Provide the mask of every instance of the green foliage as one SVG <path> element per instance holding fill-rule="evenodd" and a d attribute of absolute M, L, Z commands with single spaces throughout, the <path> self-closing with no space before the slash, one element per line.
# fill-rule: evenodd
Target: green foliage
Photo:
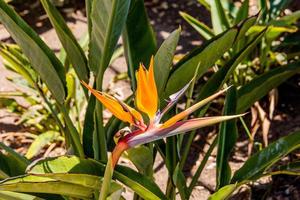
<path fill-rule="evenodd" d="M 217 189 L 230 183 L 231 173 L 231 169 L 229 165 L 229 160 L 231 152 L 232 151 L 237 140 L 238 134 L 238 132 L 236 124 L 236 120 L 230 120 L 232 121 L 223 122 L 221 123 L 220 128 L 218 135 L 218 142 L 217 165 Z M 233 87 L 229 89 L 227 97 L 225 102 L 223 114 L 228 115 L 236 113 L 236 98 L 237 100 L 236 93 L 236 89 Z"/>
<path fill-rule="evenodd" d="M 132 0 L 130 6 L 130 11 L 127 17 L 125 28 L 123 32 L 123 39 L 128 68 L 128 73 L 131 79 L 131 85 L 134 91 L 136 88 L 135 73 L 140 63 L 144 63 L 145 66 L 148 66 L 150 57 L 155 54 L 156 50 L 156 39 L 149 21 L 144 4 L 144 0 Z"/>
<path fill-rule="evenodd" d="M 26 156 L 27 159 L 30 159 L 38 154 L 43 147 L 49 143 L 50 143 L 56 140 L 59 140 L 60 136 L 59 132 L 53 131 L 48 131 L 46 132 L 41 134 L 37 136 L 37 137 L 34 141 L 30 146 L 25 156 Z"/>
<path fill-rule="evenodd" d="M 10 34 L 21 48 L 24 54 L 27 56 L 31 63 L 33 68 L 34 68 L 41 78 L 47 85 L 52 94 L 60 104 L 63 102 L 66 95 L 65 83 L 65 72 L 64 68 L 55 55 L 51 50 L 42 40 L 25 22 L 15 11 L 11 8 L 2 0 L 0 3 L 0 19 Z"/>
<path fill-rule="evenodd" d="M 261 0 L 262 13 L 258 16 L 248 17 L 249 1 L 245 0 L 243 5 L 235 11 L 229 10 L 232 5 L 226 1 L 217 0 L 213 1 L 199 0 L 211 13 L 213 27 L 211 28 L 186 13 L 180 13 L 207 41 L 202 45 L 197 47 L 173 65 L 181 28 L 176 29 L 157 49 L 154 31 L 149 22 L 143 0 L 100 0 L 86 1 L 88 21 L 88 32 L 81 42 L 77 41 L 56 7 L 48 0 L 41 0 L 42 4 L 62 44 L 60 60 L 42 40 L 10 6 L 0 0 L 0 19 L 18 45 L 0 44 L 0 54 L 4 59 L 6 67 L 22 76 L 26 86 L 32 92 L 31 96 L 22 91 L 17 94 L 26 98 L 32 106 L 43 105 L 38 109 L 29 113 L 26 109 L 18 106 L 10 94 L 2 94 L 0 103 L 22 113 L 21 122 L 36 127 L 37 136 L 24 157 L 0 142 L 0 148 L 4 150 L 0 155 L 0 180 L 0 198 L 15 199 L 65 199 L 69 198 L 94 199 L 122 199 L 123 186 L 128 187 L 135 192 L 135 199 L 175 199 L 177 190 L 182 199 L 189 199 L 195 185 L 215 147 L 217 147 L 217 191 L 209 199 L 226 199 L 241 185 L 273 173 L 298 173 L 299 166 L 296 162 L 294 165 L 278 167 L 277 171 L 269 170 L 281 158 L 299 147 L 299 131 L 280 139 L 255 154 L 231 177 L 232 172 L 228 163 L 238 135 L 236 120 L 222 122 L 233 117 L 222 117 L 190 120 L 195 124 L 189 124 L 185 121 L 173 130 L 165 130 L 157 135 L 147 132 L 137 144 L 150 143 L 130 149 L 124 153 L 126 158 L 134 164 L 137 171 L 121 165 L 112 166 L 112 157 L 107 158 L 107 152 L 115 148 L 115 140 L 126 138 L 125 124 L 113 116 L 105 125 L 103 121 L 103 106 L 81 86 L 80 81 L 90 82 L 93 88 L 102 91 L 103 77 L 105 71 L 113 60 L 124 50 L 129 76 L 134 94 L 136 89 L 135 73 L 140 61 L 147 66 L 151 56 L 154 55 L 154 72 L 159 98 L 161 111 L 165 116 L 159 116 L 164 123 L 172 113 L 178 114 L 181 108 L 176 106 L 178 99 L 187 93 L 185 105 L 188 109 L 196 100 L 198 108 L 209 103 L 193 116 L 200 117 L 207 115 L 213 99 L 212 95 L 221 89 L 233 84 L 226 97 L 223 110 L 224 115 L 232 115 L 247 111 L 253 103 L 264 97 L 268 92 L 299 72 L 299 63 L 293 55 L 281 62 L 275 57 L 282 52 L 275 52 L 272 43 L 283 33 L 293 32 L 297 29 L 294 24 L 300 16 L 298 12 L 282 17 L 277 13 L 287 5 L 283 1 L 279 4 L 271 4 L 270 10 Z M 198 127 L 220 123 L 219 134 L 208 149 L 189 186 L 183 171 L 196 131 L 184 136 L 176 134 L 190 132 Z M 50 158 L 31 163 L 28 159 L 32 159 L 46 144 L 63 139 L 70 153 L 76 155 Z M 166 194 L 163 193 L 153 179 L 153 163 L 159 153 L 166 164 L 169 174 Z M 117 50 L 118 40 L 122 35 L 124 47 Z M 162 109 L 166 100 L 170 96 L 166 111 Z M 131 96 L 125 101 L 129 105 L 133 105 Z M 259 65 L 252 61 L 259 55 Z M 289 41 L 285 39 L 282 44 L 289 45 Z M 10 80 L 16 85 L 20 80 Z M 121 138 L 114 137 L 117 131 Z M 272 16 L 280 16 L 273 21 Z M 124 105 L 123 110 L 130 112 Z"/>

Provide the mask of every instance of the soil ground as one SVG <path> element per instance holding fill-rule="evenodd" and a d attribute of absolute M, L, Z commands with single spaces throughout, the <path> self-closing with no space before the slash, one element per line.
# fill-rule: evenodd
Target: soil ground
<path fill-rule="evenodd" d="M 204 22 L 210 25 L 209 13 L 195 1 L 191 0 L 172 1 L 146 0 L 145 2 L 151 22 L 157 35 L 158 45 L 174 30 L 181 24 L 183 31 L 178 48 L 178 53 L 185 53 L 189 51 L 194 47 L 202 44 L 203 40 L 191 27 L 182 20 L 178 12 L 184 11 L 194 16 L 196 16 Z M 295 130 L 299 130 L 300 120 L 300 110 L 299 97 L 300 93 L 299 82 L 299 77 L 294 77 L 279 87 L 279 102 L 277 106 L 275 119 L 272 123 L 269 136 L 270 141 L 287 134 Z M 252 194 L 247 186 L 243 188 L 239 195 L 234 196 L 233 199 L 300 199 L 300 184 L 299 177 L 281 176 L 277 176 L 260 181 L 260 184 L 252 184 Z M 61 46 L 57 37 L 42 9 L 40 5 L 32 1 L 24 4 L 17 4 L 16 9 L 24 18 L 41 36 L 54 51 L 58 52 Z M 191 154 L 185 167 L 184 171 L 189 181 L 200 164 L 205 152 L 213 141 L 215 128 L 205 129 L 210 134 L 203 134 L 199 133 L 195 139 L 192 147 Z M 198 182 L 198 185 L 193 192 L 192 199 L 206 199 L 214 190 L 216 158 L 214 152 L 208 162 Z M 77 2 L 76 6 L 65 6 L 60 9 L 74 34 L 78 39 L 86 30 L 86 19 L 83 11 L 84 5 Z M 112 86 L 109 84 L 111 79 L 118 74 L 126 71 L 125 59 L 122 57 L 115 61 L 111 67 L 107 70 L 104 82 L 106 87 L 112 87 L 112 89 L 117 89 L 124 98 L 131 93 L 129 84 L 125 81 L 119 82 Z M 12 113 L 8 112 L 6 108 L 0 108 L 0 133 L 13 135 L 24 134 L 20 125 L 16 125 L 18 117 Z M 247 150 L 246 150 L 248 139 L 244 137 L 245 133 L 241 130 L 241 136 L 239 141 L 236 146 L 236 152 L 232 157 L 230 164 L 233 170 L 238 169 L 247 158 Z M 158 158 L 155 163 L 156 181 L 164 191 L 167 176 L 167 171 L 161 158 Z M 5 78 L 15 75 L 4 68 L 2 64 L 0 66 L 0 91 L 14 91 L 18 89 Z M 6 42 L 13 42 L 1 24 L 0 24 L 0 40 Z M 59 149 L 54 155 L 64 154 L 65 150 Z M 18 152 L 25 153 L 27 148 L 23 149 Z M 259 133 L 256 139 L 261 140 Z M 21 104 L 23 99 L 17 99 Z"/>

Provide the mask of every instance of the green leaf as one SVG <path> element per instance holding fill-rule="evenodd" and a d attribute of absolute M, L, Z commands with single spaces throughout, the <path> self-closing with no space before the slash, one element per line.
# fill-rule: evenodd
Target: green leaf
<path fill-rule="evenodd" d="M 249 0 L 244 0 L 242 3 L 241 7 L 240 7 L 234 20 L 234 24 L 238 24 L 241 21 L 247 18 L 248 17 L 249 7 Z"/>
<path fill-rule="evenodd" d="M 238 32 L 237 28 L 233 28 L 213 38 L 200 47 L 196 49 L 190 53 L 178 62 L 171 73 L 167 83 L 165 91 L 166 95 L 164 96 L 168 96 L 178 91 L 186 85 L 194 76 L 197 67 L 200 62 L 200 66 L 198 72 L 197 78 L 204 74 L 208 68 L 212 66 L 217 60 L 221 58 L 226 51 L 228 51 L 234 42 Z"/>
<path fill-rule="evenodd" d="M 114 168 L 114 166 L 112 164 L 112 156 L 110 153 L 108 160 L 106 164 L 106 166 L 104 174 L 103 183 L 100 192 L 99 196 L 99 200 L 106 200 L 109 194 L 110 186 L 111 185 L 110 183 L 112 179 Z"/>
<path fill-rule="evenodd" d="M 28 159 L 30 159 L 37 155 L 44 146 L 58 139 L 60 135 L 60 133 L 56 131 L 48 131 L 46 132 L 41 134 L 37 136 L 37 137 L 34 141 L 30 146 L 25 156 Z"/>
<path fill-rule="evenodd" d="M 91 17 L 91 34 L 89 54 L 90 68 L 95 72 L 97 72 L 97 77 L 102 77 L 105 70 L 107 68 L 114 51 L 119 38 L 125 24 L 130 4 L 130 0 L 93 0 L 92 4 Z M 101 87 L 97 89 L 102 89 Z"/>
<path fill-rule="evenodd" d="M 295 26 L 271 26 L 267 28 L 269 29 L 268 30 L 266 34 L 266 37 L 268 41 L 272 41 L 274 40 L 283 33 L 293 33 L 297 31 L 299 29 Z M 248 35 L 255 34 L 261 31 L 267 27 L 268 26 L 260 25 L 254 25 L 256 26 L 252 26 L 247 32 Z"/>
<path fill-rule="evenodd" d="M 91 69 L 95 72 L 96 76 L 96 90 L 102 90 L 102 86 L 104 71 L 108 66 L 116 46 L 121 33 L 125 24 L 130 4 L 130 0 L 93 0 L 92 4 L 91 17 L 92 26 L 90 43 L 89 47 L 89 65 Z M 95 158 L 103 161 L 107 160 L 107 144 L 103 122 L 103 109 L 102 105 L 98 102 L 96 102 L 94 120 L 95 128 L 93 148 L 98 150 L 94 152 Z"/>
<path fill-rule="evenodd" d="M 247 84 L 243 86 L 238 90 L 238 94 L 237 113 L 239 113 L 243 112 L 249 108 L 255 102 L 266 95 L 271 89 L 275 88 L 292 76 L 300 71 L 300 65 L 299 61 L 294 63 L 288 64 L 284 66 L 278 67 L 263 74 L 254 79 Z"/>
<path fill-rule="evenodd" d="M 7 146 L 1 142 L 0 143 L 0 149 L 1 149 L 5 150 L 8 155 L 9 156 L 4 156 L 1 152 L 0 155 L 2 158 L 2 160 L 5 159 L 9 170 L 11 170 L 9 173 L 9 175 L 13 176 L 17 174 L 14 173 L 20 174 L 24 171 L 29 163 L 29 160 L 28 160 L 24 157 L 16 152 L 11 148 Z M 15 163 L 18 163 L 17 167 L 14 166 Z"/>
<path fill-rule="evenodd" d="M 203 23 L 199 21 L 190 15 L 184 12 L 180 12 L 180 15 L 203 37 L 207 40 L 208 40 L 215 36 L 214 32 L 207 26 Z"/>
<path fill-rule="evenodd" d="M 1 56 L 4 60 L 4 65 L 9 65 L 9 67 L 17 73 L 21 75 L 30 85 L 33 88 L 36 80 L 36 75 L 31 68 L 28 61 L 21 57 L 21 53 L 14 49 L 12 45 L 10 45 L 0 44 L 0 54 Z"/>
<path fill-rule="evenodd" d="M 94 124 L 94 113 L 96 101 L 96 99 L 94 95 L 91 95 L 88 101 L 88 104 L 86 110 L 83 128 L 83 131 L 82 136 L 84 153 L 87 157 L 92 158 L 94 157 L 93 142 Z"/>
<path fill-rule="evenodd" d="M 288 15 L 286 15 L 278 19 L 275 19 L 269 22 L 270 25 L 279 26 L 284 26 L 294 24 L 297 22 L 300 17 L 300 11 L 296 11 Z"/>
<path fill-rule="evenodd" d="M 269 145 L 269 146 L 258 152 L 249 158 L 240 169 L 236 171 L 231 181 L 233 183 L 245 181 L 250 180 L 255 180 L 262 176 L 264 172 L 283 157 L 292 151 L 300 147 L 300 131 L 291 134 L 287 136 L 281 138 Z"/>
<path fill-rule="evenodd" d="M 230 26 L 229 23 L 227 16 L 220 0 L 212 0 L 211 2 L 210 0 L 211 13 L 211 17 L 213 29 L 215 34 L 217 34 L 221 33 L 226 30 L 228 30 Z"/>
<path fill-rule="evenodd" d="M 140 146 L 133 148 L 130 149 L 126 151 L 127 155 L 126 155 L 132 163 L 133 163 L 140 173 L 145 174 L 152 174 L 153 172 L 153 168 L 152 170 L 153 164 L 153 157 L 152 152 L 149 148 L 149 147 L 141 145 L 142 146 Z"/>
<path fill-rule="evenodd" d="M 62 65 L 58 59 L 52 51 L 32 29 L 25 23 L 23 19 L 17 15 L 17 13 L 2 0 L 0 0 L 0 20 L 6 28 L 12 37 L 21 48 L 24 54 L 27 56 L 33 67 L 41 77 L 53 95 L 59 103 L 63 103 L 64 99 L 66 95 L 65 86 L 65 73 L 64 69 Z"/>
<path fill-rule="evenodd" d="M 232 151 L 237 140 L 238 134 L 235 118 L 233 120 L 222 122 L 220 126 L 218 137 L 218 141 L 217 162 L 217 186 L 216 188 L 218 189 L 230 183 L 231 175 L 231 169 L 229 163 L 229 159 L 231 151 Z M 236 87 L 232 87 L 228 90 L 224 106 L 223 115 L 231 115 L 236 114 Z"/>
<path fill-rule="evenodd" d="M 53 158 L 49 158 L 44 160 L 40 160 L 29 168 L 29 173 L 39 174 L 50 173 L 81 173 L 95 175 L 99 176 L 103 176 L 105 168 L 105 165 L 101 163 L 94 160 L 88 159 L 81 159 L 77 157 L 73 156 L 69 157 L 63 156 L 64 157 Z M 116 166 L 113 177 L 125 185 L 129 187 L 140 196 L 145 199 L 166 199 L 166 198 L 159 188 L 152 180 L 145 176 L 127 167 L 121 166 Z"/>
<path fill-rule="evenodd" d="M 210 4 L 208 0 L 198 0 L 198 2 L 202 5 L 209 11 L 210 11 L 211 7 L 210 9 Z"/>
<path fill-rule="evenodd" d="M 264 174 L 265 175 L 271 176 L 278 175 L 283 175 L 281 174 L 288 175 L 292 175 L 299 176 L 300 174 L 300 161 L 295 161 L 297 162 L 292 162 L 287 164 L 276 167 L 276 169 L 274 169 L 271 171 Z"/>
<path fill-rule="evenodd" d="M 171 68 L 173 61 L 173 59 L 179 39 L 181 30 L 180 28 L 171 33 L 169 36 L 162 44 L 155 55 L 154 60 L 154 67 L 155 79 L 158 92 L 159 96 L 161 95 L 165 87 Z"/>
<path fill-rule="evenodd" d="M 295 171 L 299 172 L 300 170 L 300 161 L 294 161 L 296 162 L 287 163 L 289 164 L 279 166 L 278 169 L 279 170 L 284 170 Z"/>
<path fill-rule="evenodd" d="M 88 36 L 90 39 L 92 27 L 91 16 L 92 4 L 93 0 L 85 0 L 86 9 L 86 13 L 88 28 Z"/>
<path fill-rule="evenodd" d="M 197 100 L 203 99 L 211 95 L 221 88 L 220 87 L 228 80 L 228 79 L 233 72 L 236 67 L 251 53 L 256 46 L 261 40 L 264 35 L 265 31 L 263 31 L 258 35 L 251 41 L 242 49 L 237 53 L 222 67 L 207 81 L 201 89 L 198 96 L 197 95 Z"/>
<path fill-rule="evenodd" d="M 229 184 L 231 185 L 227 185 L 223 187 L 209 197 L 208 200 L 224 200 L 228 199 L 229 196 L 233 193 L 236 188 L 236 185 L 234 184 Z"/>
<path fill-rule="evenodd" d="M 0 164 L 1 162 L 0 169 L 0 179 L 4 179 L 13 176 L 15 176 L 24 174 L 25 170 L 26 170 L 27 164 L 21 162 L 14 157 L 9 154 L 7 154 L 7 155 L 0 152 Z"/>
<path fill-rule="evenodd" d="M 67 84 L 68 94 L 65 101 L 65 105 L 68 105 L 69 104 L 71 99 L 74 98 L 76 98 L 76 79 L 74 74 L 69 72 L 66 75 L 66 80 Z"/>
<path fill-rule="evenodd" d="M 20 193 L 7 191 L 0 191 L 0 199 L 7 200 L 43 200 L 43 199 L 38 197 L 27 194 Z"/>
<path fill-rule="evenodd" d="M 102 178 L 97 176 L 84 174 L 69 174 L 64 173 L 60 174 L 48 174 L 32 175 L 28 175 L 21 177 L 17 177 L 8 179 L 0 182 L 0 190 L 4 190 L 22 192 L 37 193 L 58 194 L 73 197 L 81 198 L 86 199 L 86 198 L 91 199 L 94 195 L 103 185 Z M 110 188 L 108 192 L 108 196 L 113 193 L 119 190 L 122 190 L 122 186 L 114 182 L 109 182 Z M 30 185 L 34 185 L 31 188 Z"/>
<path fill-rule="evenodd" d="M 140 196 L 145 199 L 153 200 L 158 199 L 156 200 L 162 199 L 166 199 L 165 195 L 162 192 L 159 188 L 149 177 L 142 175 L 127 167 L 121 166 L 117 166 L 114 173 L 114 177 L 118 180 L 124 184 L 129 187 Z"/>
<path fill-rule="evenodd" d="M 22 192 L 37 193 L 58 194 L 73 197 L 84 198 L 82 199 L 91 198 L 102 186 L 102 178 L 97 176 L 84 174 L 68 174 L 64 173 L 58 174 L 57 173 L 51 174 L 47 174 L 31 175 L 27 175 L 20 177 L 16 177 L 5 180 L 0 183 L 0 190 L 4 190 Z M 110 185 L 111 190 L 107 192 L 109 196 L 111 194 L 123 188 L 120 185 L 112 181 Z M 30 185 L 35 185 L 31 188 Z M 54 187 L 57 186 L 57 188 Z"/>
<path fill-rule="evenodd" d="M 73 197 L 85 199 L 92 198 L 93 194 L 93 189 L 74 184 L 58 181 L 55 180 L 50 178 L 44 177 L 40 177 L 32 175 L 27 175 L 29 176 L 18 177 L 5 180 L 1 182 L 0 183 L 0 190 L 20 192 L 37 193 L 58 194 Z"/>
<path fill-rule="evenodd" d="M 257 20 L 257 16 L 252 16 L 241 22 L 240 21 L 241 25 L 239 26 L 240 28 L 239 33 L 236 40 L 239 40 L 245 37 L 245 35 L 250 28 L 255 24 Z M 262 31 L 263 29 L 258 32 L 258 33 Z"/>
<path fill-rule="evenodd" d="M 176 186 L 179 192 L 180 196 L 182 200 L 187 199 L 188 199 L 187 196 L 187 192 L 186 179 L 182 171 L 180 170 L 179 163 L 178 163 L 173 173 L 172 179 Z"/>
<path fill-rule="evenodd" d="M 267 0 L 259 0 L 258 5 L 258 10 L 261 10 L 261 14 L 260 19 L 261 21 L 265 22 L 268 14 L 269 13 L 269 9 L 267 4 L 268 4 Z"/>
<path fill-rule="evenodd" d="M 40 177 L 45 177 L 50 178 L 55 180 L 82 186 L 97 191 L 103 186 L 103 181 L 104 181 L 102 177 L 94 176 L 95 175 L 81 174 L 74 174 L 58 173 L 48 174 L 50 173 L 46 174 L 44 174 L 36 175 Z M 122 186 L 113 181 L 110 181 L 110 188 L 108 192 L 108 196 L 109 195 L 118 190 L 122 189 Z"/>
<path fill-rule="evenodd" d="M 82 49 L 78 43 L 75 37 L 71 31 L 68 27 L 64 19 L 60 14 L 54 5 L 48 0 L 41 0 L 41 2 L 49 18 L 51 23 L 55 29 L 58 36 L 62 45 L 67 53 L 67 57 L 71 63 L 79 79 L 88 82 L 89 78 L 89 73 L 87 64 L 87 60 L 83 50 Z"/>
<path fill-rule="evenodd" d="M 128 67 L 128 72 L 131 79 L 132 84 L 131 85 L 134 91 L 136 88 L 135 73 L 139 66 L 139 63 L 144 63 L 145 66 L 148 66 L 151 56 L 155 54 L 156 50 L 156 39 L 151 25 L 148 18 L 146 10 L 144 4 L 144 0 L 131 0 L 131 3 L 127 19 L 125 28 L 123 33 L 123 37 L 126 59 Z"/>

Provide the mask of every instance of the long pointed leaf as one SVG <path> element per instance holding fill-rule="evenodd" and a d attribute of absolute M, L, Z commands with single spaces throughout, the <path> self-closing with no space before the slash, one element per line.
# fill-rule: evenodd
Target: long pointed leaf
<path fill-rule="evenodd" d="M 108 66 L 116 46 L 121 33 L 125 24 L 130 4 L 130 0 L 93 0 L 92 5 L 91 16 L 92 26 L 90 43 L 89 47 L 89 65 L 91 69 L 95 72 L 96 76 L 96 90 L 102 90 L 103 78 L 104 72 Z M 103 108 L 100 102 L 96 102 L 94 123 L 96 128 L 95 127 L 94 142 L 94 149 L 98 149 L 98 151 L 94 152 L 95 158 L 103 161 L 107 160 L 107 145 L 104 127 L 103 124 L 103 119 L 102 112 Z"/>
<path fill-rule="evenodd" d="M 191 26 L 207 40 L 208 40 L 215 36 L 214 32 L 207 26 L 203 23 L 199 21 L 190 15 L 184 12 L 180 12 L 180 14 Z"/>
<path fill-rule="evenodd" d="M 5 145 L 4 143 L 0 142 L 0 148 L 4 150 L 13 157 L 14 157 L 14 159 L 19 161 L 19 162 L 24 164 L 24 166 L 28 165 L 30 162 L 24 157 L 16 152 L 11 148 Z"/>
<path fill-rule="evenodd" d="M 238 90 L 238 96 L 237 111 L 238 113 L 243 112 L 249 108 L 254 102 L 258 100 L 264 96 L 272 89 L 276 87 L 295 74 L 299 72 L 300 72 L 300 63 L 298 62 L 294 62 L 296 63 L 292 63 L 285 66 L 278 67 L 265 73 L 254 79 L 250 82 L 242 87 Z"/>
<path fill-rule="evenodd" d="M 226 30 L 230 27 L 227 16 L 226 17 L 225 9 L 224 9 L 220 0 L 212 0 L 211 2 L 210 0 L 211 8 L 211 16 L 213 27 L 214 33 L 217 34 L 221 33 Z"/>
<path fill-rule="evenodd" d="M 207 82 L 202 88 L 199 93 L 199 94 L 196 99 L 201 99 L 205 98 L 210 95 L 211 95 L 217 91 L 228 79 L 236 67 L 245 59 L 247 55 L 249 55 L 256 46 L 261 40 L 265 32 L 265 30 L 258 35 L 251 41 L 242 49 L 225 64 L 225 66 L 221 67 Z"/>
<path fill-rule="evenodd" d="M 84 122 L 82 137 L 83 142 L 83 146 L 84 152 L 87 157 L 93 158 L 94 156 L 93 142 L 93 135 L 95 126 L 94 125 L 94 112 L 96 101 L 96 99 L 94 95 L 91 95 L 88 101 L 88 105 L 87 105 L 85 117 Z"/>
<path fill-rule="evenodd" d="M 0 152 L 0 164 L 1 162 L 0 169 L 0 180 L 3 179 L 13 176 L 21 175 L 24 174 L 25 171 L 27 166 L 27 163 L 25 163 L 17 159 L 13 156 L 9 154 L 4 154 Z"/>
<path fill-rule="evenodd" d="M 29 173 L 39 174 L 50 173 L 82 173 L 94 175 L 103 176 L 105 168 L 105 165 L 99 162 L 93 160 L 87 159 L 81 159 L 77 157 L 73 156 L 71 157 L 64 157 L 52 158 L 41 160 L 34 164 L 28 169 Z M 116 166 L 113 177 L 132 189 L 133 191 L 137 193 L 142 197 L 146 199 L 166 199 L 166 198 L 159 188 L 152 180 L 145 176 L 127 167 L 120 166 Z"/>
<path fill-rule="evenodd" d="M 11 191 L 20 192 L 37 193 L 58 194 L 73 197 L 85 199 L 91 198 L 93 195 L 93 189 L 74 184 L 57 181 L 53 179 L 45 177 L 41 177 L 30 175 L 29 176 L 19 177 L 14 178 L 6 180 L 0 182 L 0 191 Z"/>
<path fill-rule="evenodd" d="M 86 57 L 82 49 L 78 43 L 75 37 L 71 31 L 66 24 L 63 18 L 53 4 L 48 0 L 41 0 L 41 2 L 52 24 L 55 29 L 58 36 L 67 54 L 68 58 L 72 65 L 79 79 L 88 82 L 89 78 L 89 74 L 88 70 L 87 61 Z"/>
<path fill-rule="evenodd" d="M 66 95 L 65 86 L 65 73 L 64 68 L 58 59 L 52 51 L 32 29 L 19 17 L 15 11 L 2 0 L 0 0 L 0 20 L 6 28 L 12 37 L 18 44 L 21 48 L 23 52 L 29 59 L 33 67 L 38 73 L 46 84 L 49 89 L 53 95 L 59 103 L 63 103 L 64 99 Z"/>
<path fill-rule="evenodd" d="M 216 188 L 218 189 L 230 183 L 231 175 L 231 169 L 229 165 L 229 157 L 232 150 L 236 142 L 238 134 L 236 124 L 236 120 L 229 120 L 231 121 L 226 121 L 221 123 L 218 136 L 218 141 L 217 164 L 217 186 Z M 228 90 L 224 107 L 223 115 L 229 115 L 236 114 L 236 90 L 233 86 Z"/>
<path fill-rule="evenodd" d="M 229 184 L 231 185 L 227 185 L 223 187 L 209 197 L 208 200 L 224 200 L 228 199 L 229 196 L 233 193 L 237 186 L 234 184 Z"/>
<path fill-rule="evenodd" d="M 200 62 L 200 66 L 198 72 L 197 79 L 210 67 L 232 46 L 239 31 L 235 28 L 232 28 L 224 33 L 217 36 L 208 41 L 207 43 L 196 49 L 186 56 L 178 63 L 177 63 L 168 80 L 165 91 L 167 97 L 168 96 L 174 93 L 183 87 L 193 78 L 198 65 Z"/>
<path fill-rule="evenodd" d="M 59 132 L 55 131 L 48 131 L 46 132 L 41 134 L 37 136 L 37 137 L 34 141 L 30 146 L 25 156 L 28 159 L 30 159 L 38 154 L 43 147 L 49 143 L 54 141 L 58 139 L 60 135 Z"/>
<path fill-rule="evenodd" d="M 151 56 L 155 54 L 156 50 L 156 39 L 147 15 L 146 10 L 144 4 L 144 0 L 131 0 L 130 10 L 127 19 L 125 29 L 123 35 L 123 39 L 125 48 L 125 52 L 128 68 L 128 72 L 131 79 L 132 87 L 134 91 L 136 88 L 135 73 L 139 66 L 140 61 L 146 66 L 148 66 Z"/>
<path fill-rule="evenodd" d="M 0 199 L 7 200 L 44 200 L 38 197 L 26 194 L 13 192 L 7 191 L 0 191 Z"/>
<path fill-rule="evenodd" d="M 234 23 L 235 24 L 236 24 L 245 19 L 248 17 L 249 7 L 249 0 L 244 0 L 246 1 L 243 1 L 242 5 L 239 9 L 235 18 Z"/>
<path fill-rule="evenodd" d="M 112 55 L 115 49 L 116 45 L 126 21 L 128 10 L 129 10 L 130 0 L 120 1 L 122 0 L 93 0 L 92 5 L 91 16 L 92 26 L 91 35 L 89 56 L 90 66 L 93 71 L 98 72 L 96 76 L 102 76 L 110 61 Z M 96 89 L 102 89 L 101 87 Z"/>
<path fill-rule="evenodd" d="M 258 178 L 262 175 L 264 171 L 271 167 L 275 162 L 279 161 L 282 157 L 286 155 L 292 151 L 300 147 L 300 132 L 298 131 L 282 138 L 281 138 L 274 142 L 264 149 L 258 152 L 249 158 L 240 169 L 236 171 L 231 181 L 233 183 L 245 181 L 250 180 L 254 180 Z"/>
<path fill-rule="evenodd" d="M 171 68 L 173 61 L 173 59 L 179 39 L 181 30 L 179 27 L 177 30 L 173 31 L 167 39 L 163 42 L 158 50 L 155 55 L 154 60 L 154 67 L 155 79 L 159 97 L 162 94 L 166 84 Z"/>

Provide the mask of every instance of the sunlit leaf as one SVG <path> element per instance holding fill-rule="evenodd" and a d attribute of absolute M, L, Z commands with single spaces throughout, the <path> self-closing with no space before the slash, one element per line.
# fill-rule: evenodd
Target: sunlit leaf
<path fill-rule="evenodd" d="M 214 32 L 207 26 L 203 23 L 199 21 L 190 15 L 184 12 L 180 12 L 180 14 L 194 29 L 206 39 L 208 40 L 215 36 Z"/>
<path fill-rule="evenodd" d="M 25 156 L 28 159 L 30 159 L 37 155 L 44 146 L 58 139 L 60 135 L 60 133 L 56 131 L 48 131 L 46 132 L 41 134 L 37 136 L 37 137 L 30 146 Z"/>
<path fill-rule="evenodd" d="M 87 64 L 87 60 L 83 50 L 78 43 L 75 37 L 65 22 L 65 21 L 53 4 L 48 0 L 41 0 L 41 2 L 57 34 L 67 54 L 67 56 L 73 67 L 79 79 L 87 82 L 89 79 L 89 73 Z"/>
<path fill-rule="evenodd" d="M 233 193 L 236 188 L 236 185 L 234 184 L 229 184 L 231 185 L 227 185 L 223 187 L 209 197 L 208 200 L 224 200 L 228 199 L 229 196 Z"/>
<path fill-rule="evenodd" d="M 24 20 L 19 17 L 15 11 L 2 0 L 0 2 L 0 20 L 6 28 L 12 37 L 21 48 L 24 54 L 27 56 L 31 63 L 33 68 L 36 70 L 48 87 L 58 102 L 62 103 L 66 95 L 65 86 L 65 72 L 64 68 L 58 59 L 53 52 L 42 40 L 37 33 L 32 30 L 24 21 Z"/>
<path fill-rule="evenodd" d="M 54 158 L 50 158 L 43 160 L 41 160 L 34 164 L 28 169 L 29 173 L 39 174 L 50 173 L 71 173 L 88 174 L 100 176 L 103 176 L 105 168 L 105 165 L 101 163 L 94 160 L 88 159 L 81 159 L 75 156 L 69 157 L 64 156 L 62 157 Z M 167 199 L 157 185 L 151 180 L 147 177 L 127 167 L 121 166 L 116 166 L 113 177 L 125 185 L 129 187 L 135 192 L 145 199 Z"/>
<path fill-rule="evenodd" d="M 226 121 L 221 123 L 220 125 L 219 134 L 217 135 L 218 139 L 217 165 L 217 186 L 216 188 L 218 189 L 230 183 L 231 175 L 231 169 L 229 163 L 229 159 L 231 152 L 233 149 L 237 139 L 238 135 L 238 131 L 236 125 L 236 120 L 229 120 L 231 121 Z M 236 114 L 236 100 L 237 102 L 236 93 L 236 88 L 232 87 L 228 90 L 227 94 L 223 112 L 223 115 L 229 115 Z"/>
<path fill-rule="evenodd" d="M 283 137 L 272 143 L 269 146 L 258 152 L 249 158 L 240 169 L 236 171 L 231 181 L 231 183 L 241 182 L 247 180 L 254 180 L 258 178 L 269 168 L 276 162 L 289 153 L 294 150 L 300 147 L 300 131 L 291 134 L 287 136 Z"/>
<path fill-rule="evenodd" d="M 179 39 L 181 30 L 180 28 L 171 33 L 166 40 L 162 43 L 160 47 L 156 53 L 154 59 L 154 67 L 155 79 L 159 96 L 162 94 L 166 84 L 171 68 L 174 56 Z"/>
<path fill-rule="evenodd" d="M 253 103 L 261 98 L 267 94 L 271 89 L 275 88 L 283 82 L 292 76 L 300 71 L 300 63 L 298 62 L 294 62 L 296 63 L 291 63 L 284 66 L 278 67 L 267 72 L 255 78 L 247 84 L 241 87 L 238 91 L 238 96 L 237 111 L 238 113 L 243 112 L 249 108 Z"/>
<path fill-rule="evenodd" d="M 207 43 L 196 49 L 182 59 L 175 65 L 174 69 L 171 73 L 167 83 L 165 91 L 167 97 L 168 96 L 178 91 L 186 85 L 194 76 L 197 67 L 200 62 L 200 66 L 198 72 L 197 79 L 222 56 L 232 45 L 239 31 L 235 28 L 232 29 L 230 29 L 224 33 L 213 38 L 207 42 Z M 215 50 L 218 49 L 218 51 Z"/>

